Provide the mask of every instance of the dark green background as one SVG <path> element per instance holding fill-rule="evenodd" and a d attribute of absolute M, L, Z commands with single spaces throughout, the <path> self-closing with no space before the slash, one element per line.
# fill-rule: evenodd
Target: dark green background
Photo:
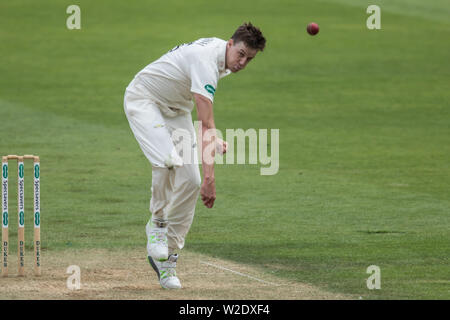
<path fill-rule="evenodd" d="M 280 169 L 276 176 L 260 176 L 260 165 L 229 165 L 216 167 L 217 202 L 210 211 L 199 201 L 194 222 L 185 249 L 263 267 L 266 272 L 326 289 L 371 299 L 449 299 L 449 191 L 450 125 L 449 98 L 450 6 L 447 1 L 380 1 L 382 30 L 366 29 L 367 1 L 121 1 L 25 1 L 0 2 L 0 154 L 37 154 L 41 156 L 42 215 L 43 255 L 72 248 L 108 248 L 112 250 L 145 246 L 144 226 L 149 217 L 148 208 L 152 170 L 133 137 L 123 112 L 124 89 L 139 70 L 178 44 L 209 36 L 228 39 L 241 22 L 250 21 L 261 28 L 267 39 L 267 46 L 243 72 L 224 78 L 217 88 L 214 109 L 217 128 L 280 129 Z M 366 288 L 367 268 L 370 264 L 381 267 L 382 289 L 371 291 Z M 81 30 L 68 30 L 66 9 L 71 3 L 81 6 Z M 316 37 L 306 34 L 306 24 L 316 21 L 321 29 Z M 26 182 L 27 208 L 31 208 L 31 184 Z M 11 219 L 10 235 L 14 236 L 16 219 Z M 14 202 L 11 198 L 11 218 L 14 211 Z"/>

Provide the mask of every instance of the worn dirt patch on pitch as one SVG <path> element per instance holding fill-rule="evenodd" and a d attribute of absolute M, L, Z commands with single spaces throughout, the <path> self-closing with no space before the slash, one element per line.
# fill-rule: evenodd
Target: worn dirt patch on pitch
<path fill-rule="evenodd" d="M 93 250 L 67 250 L 43 253 L 42 277 L 35 277 L 32 273 L 31 267 L 32 255 L 26 256 L 27 266 L 25 277 L 16 277 L 16 265 L 12 260 L 9 269 L 11 275 L 7 278 L 0 278 L 0 299 L 175 299 L 229 300 L 252 299 L 285 300 L 292 299 L 352 299 L 351 296 L 338 295 L 323 291 L 306 284 L 284 280 L 262 272 L 253 267 L 182 250 L 177 268 L 177 273 L 184 288 L 180 290 L 164 290 L 160 286 L 155 273 L 147 262 L 145 250 L 123 251 Z M 66 269 L 73 264 L 79 267 L 81 272 L 81 288 L 77 290 L 68 290 L 67 285 L 67 280 L 70 274 L 66 274 Z"/>

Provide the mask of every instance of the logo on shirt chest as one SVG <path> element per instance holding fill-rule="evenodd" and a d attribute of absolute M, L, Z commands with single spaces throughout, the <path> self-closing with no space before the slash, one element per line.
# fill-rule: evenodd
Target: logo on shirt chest
<path fill-rule="evenodd" d="M 216 89 L 211 85 L 207 84 L 207 86 L 206 84 L 204 88 L 207 90 L 205 91 L 207 91 L 214 96 Z"/>

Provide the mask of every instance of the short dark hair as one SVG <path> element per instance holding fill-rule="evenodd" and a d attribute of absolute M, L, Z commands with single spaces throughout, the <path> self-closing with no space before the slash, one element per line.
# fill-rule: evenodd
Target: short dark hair
<path fill-rule="evenodd" d="M 266 40 L 262 34 L 259 28 L 254 26 L 249 21 L 248 23 L 244 22 L 234 33 L 231 38 L 236 43 L 243 41 L 248 47 L 258 50 L 263 51 L 265 47 Z"/>

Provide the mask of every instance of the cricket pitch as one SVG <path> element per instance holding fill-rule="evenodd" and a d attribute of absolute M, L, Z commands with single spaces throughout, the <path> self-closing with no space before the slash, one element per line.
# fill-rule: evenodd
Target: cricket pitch
<path fill-rule="evenodd" d="M 156 275 L 147 262 L 145 250 L 131 250 L 113 251 L 93 249 L 73 250 L 47 252 L 43 257 L 42 276 L 35 278 L 30 267 L 26 268 L 25 277 L 17 277 L 15 261 L 10 262 L 10 277 L 0 279 L 0 299 L 5 300 L 23 299 L 44 300 L 64 299 L 95 300 L 123 300 L 185 300 L 266 300 L 354 299 L 354 297 L 327 292 L 306 284 L 286 280 L 270 275 L 250 266 L 202 255 L 184 250 L 181 252 L 176 271 L 184 287 L 180 290 L 166 290 L 161 288 Z M 73 265 L 80 267 L 80 289 L 72 290 L 68 288 L 67 281 L 71 274 L 67 272 L 68 267 Z M 31 262 L 32 256 L 26 255 L 26 261 Z"/>

